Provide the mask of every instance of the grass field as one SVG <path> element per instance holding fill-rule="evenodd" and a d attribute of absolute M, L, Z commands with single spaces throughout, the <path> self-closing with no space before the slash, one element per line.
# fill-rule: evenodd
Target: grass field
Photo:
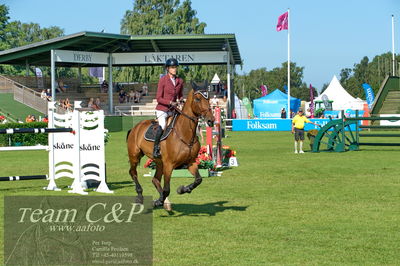
<path fill-rule="evenodd" d="M 44 116 L 44 114 L 37 111 L 19 102 L 15 101 L 13 97 L 13 93 L 0 93 L 0 111 L 2 111 L 6 117 L 9 112 L 12 116 L 12 118 L 17 118 L 22 121 L 25 121 L 25 119 L 29 114 L 33 115 L 37 118 L 39 118 L 39 116 Z"/>
<path fill-rule="evenodd" d="M 293 154 L 292 134 L 284 132 L 228 132 L 229 137 L 224 140 L 224 144 L 229 145 L 237 151 L 239 167 L 224 171 L 223 176 L 205 178 L 202 184 L 190 194 L 176 195 L 175 190 L 179 185 L 191 182 L 190 178 L 177 178 L 172 180 L 172 193 L 170 198 L 173 203 L 173 215 L 161 209 L 154 210 L 154 265 L 264 265 L 268 264 L 337 265 L 351 264 L 362 265 L 400 264 L 400 148 L 365 148 L 361 151 L 343 153 Z M 129 176 L 125 142 L 126 132 L 112 133 L 106 151 L 108 182 L 117 195 L 136 195 Z M 47 154 L 43 152 L 1 152 L 1 176 L 20 174 L 39 174 L 47 172 Z M 45 192 L 40 188 L 46 185 L 45 179 L 35 181 L 1 182 L 0 192 L 4 195 L 67 195 L 67 191 L 57 192 Z M 158 196 L 149 177 L 142 177 L 147 170 L 142 167 L 139 171 L 145 195 Z M 3 224 L 3 201 L 1 201 L 1 224 Z M 3 242 L 3 227 L 0 225 L 0 238 Z"/>

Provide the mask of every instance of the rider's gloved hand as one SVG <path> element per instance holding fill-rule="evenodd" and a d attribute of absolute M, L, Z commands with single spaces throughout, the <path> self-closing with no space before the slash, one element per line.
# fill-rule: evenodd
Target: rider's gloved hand
<path fill-rule="evenodd" d="M 178 102 L 172 101 L 170 101 L 170 106 L 173 106 L 177 107 L 178 106 Z"/>

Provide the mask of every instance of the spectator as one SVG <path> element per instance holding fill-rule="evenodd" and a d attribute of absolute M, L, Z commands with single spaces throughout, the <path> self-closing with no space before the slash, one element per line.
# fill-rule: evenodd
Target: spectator
<path fill-rule="evenodd" d="M 127 95 L 125 91 L 123 90 L 125 89 L 121 89 L 121 91 L 119 93 L 119 103 L 125 103 L 126 101 Z"/>
<path fill-rule="evenodd" d="M 311 113 L 310 108 L 307 108 L 306 111 L 305 115 L 307 118 L 311 118 Z"/>
<path fill-rule="evenodd" d="M 101 91 L 104 93 L 108 92 L 108 86 L 109 86 L 106 80 L 104 80 L 101 85 Z"/>
<path fill-rule="evenodd" d="M 42 120 L 42 122 L 48 123 L 48 116 L 45 116 Z"/>
<path fill-rule="evenodd" d="M 58 81 L 58 85 L 57 92 L 64 92 L 65 94 L 66 90 L 66 87 L 61 79 Z"/>
<path fill-rule="evenodd" d="M 281 111 L 281 117 L 282 119 L 286 119 L 287 114 L 285 108 L 282 108 Z"/>
<path fill-rule="evenodd" d="M 51 101 L 52 99 L 52 93 L 50 89 L 47 89 L 46 93 L 48 101 Z"/>
<path fill-rule="evenodd" d="M 147 96 L 148 94 L 148 88 L 147 83 L 144 83 L 143 87 L 142 85 L 142 94 L 143 96 Z"/>
<path fill-rule="evenodd" d="M 32 122 L 33 122 L 32 117 L 31 115 L 28 115 L 25 120 L 25 122 L 29 123 Z"/>
<path fill-rule="evenodd" d="M 46 95 L 46 91 L 44 88 L 41 92 L 41 95 L 40 96 L 42 99 L 49 100 L 47 94 Z"/>
<path fill-rule="evenodd" d="M 94 99 L 92 98 L 90 98 L 88 102 L 88 108 L 94 108 Z"/>
<path fill-rule="evenodd" d="M 218 106 L 219 101 L 216 95 L 213 95 L 215 96 L 211 99 L 210 104 L 211 102 L 211 108 L 213 108 L 213 109 Z"/>
<path fill-rule="evenodd" d="M 69 100 L 69 98 L 66 98 L 64 101 L 64 108 L 69 111 L 72 111 L 72 105 Z"/>
<path fill-rule="evenodd" d="M 139 103 L 141 99 L 141 93 L 139 91 L 135 91 L 135 95 L 134 100 L 135 103 Z"/>
<path fill-rule="evenodd" d="M 101 108 L 101 103 L 100 98 L 96 98 L 96 100 L 94 102 L 93 108 L 96 110 L 100 110 Z"/>
<path fill-rule="evenodd" d="M 198 137 L 199 135 L 201 138 L 201 142 L 199 143 L 203 144 L 204 142 L 203 127 L 204 127 L 207 125 L 203 122 L 205 121 L 199 121 L 198 125 L 196 129 L 196 133 Z"/>
<path fill-rule="evenodd" d="M 64 99 L 60 99 L 58 103 L 61 108 L 64 109 L 65 109 L 65 100 Z"/>
<path fill-rule="evenodd" d="M 132 88 L 129 93 L 128 102 L 134 102 L 135 98 L 135 93 Z"/>

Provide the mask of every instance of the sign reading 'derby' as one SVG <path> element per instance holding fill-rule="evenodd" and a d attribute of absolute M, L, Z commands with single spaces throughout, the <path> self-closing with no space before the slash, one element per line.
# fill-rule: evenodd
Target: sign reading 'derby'
<path fill-rule="evenodd" d="M 58 50 L 55 50 L 55 61 L 58 62 L 69 62 L 73 63 L 94 64 L 102 64 L 107 65 L 108 63 L 108 58 L 109 54 L 107 53 L 88 52 L 82 51 L 59 50 Z"/>
<path fill-rule="evenodd" d="M 5 196 L 4 201 L 4 265 L 152 265 L 152 197 L 144 197 L 144 204 L 136 203 L 133 197 L 122 196 L 106 197 L 96 196 L 92 197 L 72 196 Z"/>
<path fill-rule="evenodd" d="M 178 60 L 180 64 L 189 64 L 212 63 L 227 63 L 227 52 L 215 52 L 168 52 L 146 53 L 113 53 L 114 63 L 118 65 L 123 64 L 139 64 L 147 65 L 151 64 L 158 65 L 164 64 L 168 58 L 174 58 Z"/>

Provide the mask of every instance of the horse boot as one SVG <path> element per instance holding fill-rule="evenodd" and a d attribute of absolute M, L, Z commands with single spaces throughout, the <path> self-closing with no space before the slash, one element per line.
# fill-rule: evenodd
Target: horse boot
<path fill-rule="evenodd" d="M 153 155 L 154 158 L 159 158 L 161 157 L 160 146 L 160 140 L 163 133 L 163 130 L 160 125 L 157 129 L 155 136 L 154 144 Z"/>

